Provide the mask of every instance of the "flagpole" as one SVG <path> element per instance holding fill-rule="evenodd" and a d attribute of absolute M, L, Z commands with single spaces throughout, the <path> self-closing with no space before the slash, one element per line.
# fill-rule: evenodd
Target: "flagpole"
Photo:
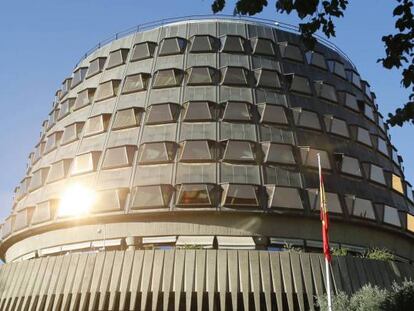
<path fill-rule="evenodd" d="M 329 262 L 327 257 L 325 256 L 324 255 L 325 263 L 325 270 L 327 289 L 328 309 L 328 311 L 332 311 L 332 307 L 331 290 L 330 282 L 329 267 Z M 321 154 L 317 153 L 318 165 L 319 176 L 320 186 L 322 181 L 321 182 L 322 171 L 321 166 L 320 155 Z M 320 194 L 320 200 L 322 200 L 321 193 Z"/>

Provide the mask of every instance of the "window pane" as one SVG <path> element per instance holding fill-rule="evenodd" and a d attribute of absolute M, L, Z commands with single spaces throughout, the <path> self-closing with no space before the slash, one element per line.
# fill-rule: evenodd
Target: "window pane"
<path fill-rule="evenodd" d="M 355 72 L 351 70 L 347 70 L 346 72 L 348 80 L 355 86 L 361 89 L 361 83 L 360 76 Z"/>
<path fill-rule="evenodd" d="M 383 170 L 381 167 L 371 164 L 370 169 L 370 178 L 371 180 L 379 183 L 385 185 L 385 179 L 384 175 Z"/>
<path fill-rule="evenodd" d="M 398 176 L 394 174 L 392 174 L 392 189 L 400 193 L 400 194 L 404 194 L 404 191 L 402 183 L 401 177 Z"/>
<path fill-rule="evenodd" d="M 162 41 L 160 50 L 159 55 L 161 56 L 168 55 L 179 54 L 183 53 L 186 46 L 186 40 L 182 38 L 167 38 Z"/>
<path fill-rule="evenodd" d="M 286 118 L 285 108 L 281 106 L 274 105 L 268 104 L 263 105 L 259 106 L 259 112 L 261 117 L 260 120 L 261 123 L 267 123 L 284 124 L 288 124 L 287 117 Z"/>
<path fill-rule="evenodd" d="M 359 160 L 355 158 L 347 156 L 342 156 L 341 165 L 341 172 L 344 173 L 360 177 L 362 177 L 362 174 L 359 162 Z"/>
<path fill-rule="evenodd" d="M 171 87 L 175 86 L 179 86 L 181 83 L 183 75 L 180 69 L 164 69 L 164 70 L 160 70 L 155 73 L 153 85 L 154 88 Z"/>
<path fill-rule="evenodd" d="M 271 187 L 269 198 L 269 207 L 274 208 L 280 208 L 299 209 L 303 209 L 302 201 L 298 189 L 294 188 L 280 187 Z"/>
<path fill-rule="evenodd" d="M 141 145 L 140 149 L 141 151 L 139 159 L 139 163 L 147 164 L 152 163 L 156 163 L 169 162 L 173 160 L 175 153 L 175 145 L 172 143 L 149 143 Z"/>
<path fill-rule="evenodd" d="M 384 207 L 384 223 L 385 223 L 396 226 L 401 227 L 401 223 L 398 211 L 397 209 L 386 205 Z"/>
<path fill-rule="evenodd" d="M 180 161 L 208 161 L 213 160 L 213 155 L 211 150 L 210 149 L 209 142 L 207 141 L 186 141 L 183 143 L 183 147 L 180 158 Z"/>
<path fill-rule="evenodd" d="M 227 36 L 221 38 L 222 46 L 222 50 L 220 51 L 225 52 L 242 53 L 245 51 L 244 46 L 244 40 L 242 37 L 236 36 L 227 35 Z"/>
<path fill-rule="evenodd" d="M 106 61 L 106 58 L 104 57 L 100 57 L 96 59 L 91 61 L 87 75 L 87 77 L 90 77 L 99 73 L 102 71 Z"/>
<path fill-rule="evenodd" d="M 191 38 L 191 47 L 190 52 L 193 53 L 198 53 L 205 52 L 203 53 L 212 52 L 216 52 L 218 49 L 218 43 L 217 43 L 215 38 L 207 35 L 196 35 Z"/>
<path fill-rule="evenodd" d="M 188 73 L 188 77 L 187 84 L 190 85 L 209 85 L 217 83 L 217 74 L 213 68 L 209 67 L 192 67 L 186 72 Z"/>
<path fill-rule="evenodd" d="M 176 180 L 176 184 L 187 183 L 216 183 L 216 171 L 217 167 L 216 163 L 179 163 L 177 167 Z"/>
<path fill-rule="evenodd" d="M 86 89 L 78 93 L 78 95 L 75 101 L 73 109 L 76 110 L 84 107 L 92 103 L 95 91 L 95 89 L 89 89 Z"/>
<path fill-rule="evenodd" d="M 210 107 L 214 104 L 207 102 L 189 102 L 184 104 L 185 113 L 183 115 L 183 121 L 189 122 L 194 121 L 208 121 L 213 119 L 212 110 L 214 108 Z"/>
<path fill-rule="evenodd" d="M 355 95 L 348 93 L 344 93 L 344 102 L 345 106 L 355 111 L 359 111 L 359 109 L 356 97 Z"/>
<path fill-rule="evenodd" d="M 289 42 L 282 42 L 280 43 L 279 44 L 279 48 L 282 58 L 300 62 L 303 62 L 303 58 L 302 53 L 299 47 L 288 43 Z"/>
<path fill-rule="evenodd" d="M 147 114 L 147 118 L 146 123 L 149 124 L 163 123 L 174 122 L 176 121 L 179 113 L 179 108 L 177 105 L 173 104 L 157 104 L 149 107 L 149 110 Z"/>
<path fill-rule="evenodd" d="M 221 69 L 222 80 L 222 84 L 227 85 L 243 86 L 247 86 L 248 84 L 247 75 L 247 71 L 245 68 L 239 67 L 227 67 Z"/>
<path fill-rule="evenodd" d="M 224 163 L 220 164 L 221 170 L 221 182 L 224 183 L 256 184 L 260 184 L 260 171 L 258 165 L 245 165 L 247 164 L 239 165 Z"/>
<path fill-rule="evenodd" d="M 63 102 L 61 103 L 59 112 L 57 118 L 59 120 L 63 119 L 65 117 L 70 114 L 73 110 L 73 109 L 75 102 L 75 98 L 68 98 Z"/>
<path fill-rule="evenodd" d="M 310 111 L 300 109 L 302 108 L 296 109 L 298 108 L 294 108 L 292 109 L 294 117 L 295 123 L 295 124 L 302 127 L 313 128 L 311 129 L 321 130 L 321 126 L 319 118 L 317 113 Z"/>
<path fill-rule="evenodd" d="M 66 159 L 59 161 L 52 164 L 47 178 L 47 183 L 51 183 L 62 179 L 66 177 L 70 166 L 71 160 L 67 159 Z"/>
<path fill-rule="evenodd" d="M 62 135 L 63 132 L 62 131 L 58 131 L 48 136 L 47 139 L 45 146 L 44 151 L 45 154 L 57 148 L 60 142 Z"/>
<path fill-rule="evenodd" d="M 85 128 L 84 136 L 89 136 L 98 134 L 106 131 L 108 127 L 110 118 L 112 116 L 109 114 L 102 114 L 104 115 L 100 115 L 89 118 L 86 123 Z"/>
<path fill-rule="evenodd" d="M 272 126 L 260 126 L 260 131 L 261 141 L 266 142 L 266 141 L 273 142 L 285 143 L 290 144 L 294 144 L 294 140 L 293 133 L 289 130 L 287 130 L 279 128 Z"/>
<path fill-rule="evenodd" d="M 263 151 L 265 155 L 265 157 L 264 162 L 269 163 L 295 164 L 296 162 L 293 155 L 292 146 L 279 144 L 265 143 L 267 144 L 262 144 Z"/>
<path fill-rule="evenodd" d="M 122 92 L 123 94 L 141 91 L 147 89 L 147 85 L 149 77 L 149 74 L 141 73 L 139 74 L 131 75 L 126 77 L 125 80 Z"/>
<path fill-rule="evenodd" d="M 92 153 L 88 153 L 76 156 L 73 161 L 73 165 L 71 171 L 71 175 L 73 175 L 85 173 L 95 171 L 100 157 L 100 152 L 90 152 Z"/>
<path fill-rule="evenodd" d="M 273 43 L 271 40 L 263 38 L 254 38 L 250 41 L 252 41 L 253 49 L 253 54 L 263 55 L 270 56 L 274 56 L 275 54 Z"/>
<path fill-rule="evenodd" d="M 414 232 L 414 216 L 407 213 L 406 216 L 407 214 L 407 230 L 411 232 Z"/>
<path fill-rule="evenodd" d="M 99 85 L 97 90 L 96 95 L 95 101 L 98 101 L 106 99 L 113 97 L 117 95 L 119 86 L 120 84 L 120 80 L 110 80 Z"/>
<path fill-rule="evenodd" d="M 253 144 L 249 142 L 245 141 L 228 141 L 226 147 L 223 158 L 224 161 L 254 161 L 255 159 L 255 152 Z"/>
<path fill-rule="evenodd" d="M 287 80 L 290 85 L 289 90 L 292 91 L 306 94 L 310 95 L 312 94 L 309 81 L 306 77 L 304 77 L 294 74 L 289 74 L 291 75 L 286 75 Z"/>
<path fill-rule="evenodd" d="M 110 148 L 106 150 L 105 157 L 102 165 L 102 169 L 110 169 L 114 168 L 130 166 L 132 165 L 132 161 L 135 153 L 136 147 L 134 146 L 121 146 L 123 147 Z"/>
<path fill-rule="evenodd" d="M 258 192 L 258 187 L 251 185 L 242 185 L 230 184 L 224 186 L 225 190 L 223 193 L 223 200 L 222 204 L 229 207 L 238 206 L 245 207 L 259 207 Z"/>
<path fill-rule="evenodd" d="M 308 62 L 308 64 L 312 65 L 319 68 L 326 70 L 327 68 L 327 66 L 323 54 L 321 54 L 317 52 L 312 51 L 308 51 L 305 55 Z"/>
<path fill-rule="evenodd" d="M 321 98 L 335 103 L 338 101 L 335 88 L 333 86 L 322 81 L 315 81 L 314 84 L 317 96 Z"/>
<path fill-rule="evenodd" d="M 375 220 L 375 215 L 373 207 L 371 201 L 365 199 L 357 198 L 354 197 L 353 200 L 353 206 L 354 204 L 353 213 L 351 213 L 355 216 Z"/>
<path fill-rule="evenodd" d="M 135 108 L 129 108 L 131 109 L 126 109 L 117 111 L 114 122 L 112 128 L 114 130 L 122 129 L 132 127 L 139 126 L 140 124 L 141 117 L 141 113 L 139 109 Z"/>
<path fill-rule="evenodd" d="M 357 139 L 358 141 L 367 145 L 371 147 L 372 147 L 372 143 L 369 131 L 363 128 L 358 127 Z"/>
<path fill-rule="evenodd" d="M 136 187 L 136 191 L 132 202 L 131 209 L 157 208 L 168 207 L 171 198 L 172 192 L 172 187 L 168 185 L 160 185 L 158 186 L 150 186 Z"/>
<path fill-rule="evenodd" d="M 325 192 L 327 193 L 325 193 L 328 211 L 330 213 L 337 213 L 342 214 L 343 212 L 342 211 L 341 204 L 339 199 L 339 195 L 336 193 Z M 307 192 L 311 207 L 311 211 L 320 211 L 320 200 L 319 189 L 308 189 Z"/>
<path fill-rule="evenodd" d="M 136 61 L 145 59 L 153 57 L 154 51 L 155 51 L 156 43 L 152 42 L 143 42 L 145 43 L 140 43 L 135 45 L 132 52 L 131 61 Z"/>
<path fill-rule="evenodd" d="M 248 104 L 243 102 L 227 102 L 224 112 L 223 116 L 223 120 L 228 121 L 250 121 L 251 117 Z"/>
<path fill-rule="evenodd" d="M 333 134 L 340 135 L 340 136 L 349 137 L 349 131 L 347 125 L 345 121 L 334 117 L 332 116 L 326 115 L 324 118 L 327 131 Z"/>
<path fill-rule="evenodd" d="M 120 49 L 116 51 L 112 51 L 109 55 L 109 59 L 107 69 L 108 69 L 124 64 L 126 60 L 129 50 L 130 49 Z"/>
<path fill-rule="evenodd" d="M 318 168 L 318 162 L 317 155 L 319 152 L 321 160 L 321 165 L 323 169 L 331 169 L 330 161 L 329 160 L 328 153 L 325 151 L 316 149 L 312 149 L 307 147 L 299 147 L 303 164 L 309 166 Z"/>
<path fill-rule="evenodd" d="M 65 127 L 61 141 L 62 141 L 62 145 L 69 143 L 78 139 L 79 139 L 81 131 L 82 131 L 84 124 L 84 122 L 80 122 L 82 123 L 75 123 Z"/>
<path fill-rule="evenodd" d="M 278 166 L 273 166 L 267 165 L 263 167 L 264 183 L 268 185 L 276 185 L 281 186 L 301 188 L 302 187 L 301 174 L 294 169 L 289 169 Z"/>
<path fill-rule="evenodd" d="M 387 142 L 383 139 L 380 137 L 378 137 L 378 150 L 385 155 L 388 156 L 388 151 Z"/>
<path fill-rule="evenodd" d="M 256 81 L 257 79 L 256 87 L 271 88 L 280 88 L 281 86 L 279 78 L 277 71 L 262 69 L 255 71 Z"/>
<path fill-rule="evenodd" d="M 346 77 L 345 68 L 343 64 L 334 60 L 328 60 L 328 65 L 331 72 L 340 77 L 344 79 L 346 79 Z"/>
<path fill-rule="evenodd" d="M 83 81 L 86 75 L 86 73 L 88 69 L 87 67 L 81 67 L 74 72 L 72 81 L 71 86 L 71 88 L 73 88 L 79 84 Z"/>
<path fill-rule="evenodd" d="M 178 195 L 176 204 L 179 206 L 189 206 L 193 205 L 198 206 L 211 206 L 212 203 L 207 185 L 197 184 L 189 184 L 185 185 L 181 185 L 179 191 L 179 195 Z"/>

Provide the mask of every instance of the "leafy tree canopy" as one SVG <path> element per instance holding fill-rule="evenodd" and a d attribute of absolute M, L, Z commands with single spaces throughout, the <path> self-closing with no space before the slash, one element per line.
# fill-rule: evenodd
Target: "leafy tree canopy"
<path fill-rule="evenodd" d="M 400 69 L 402 73 L 402 78 L 401 82 L 404 87 L 411 90 L 408 101 L 396 110 L 394 114 L 389 114 L 389 119 L 386 121 L 392 126 L 398 125 L 401 126 L 406 122 L 414 122 L 414 31 L 413 0 L 396 0 L 396 6 L 392 13 L 396 19 L 395 26 L 395 34 L 383 35 L 382 39 L 385 47 L 385 57 L 377 60 L 387 69 Z M 301 33 L 301 37 L 306 47 L 312 50 L 317 40 L 312 36 L 318 31 L 322 31 L 328 38 L 335 35 L 335 18 L 342 18 L 350 0 L 327 0 L 323 1 L 315 0 L 276 0 L 276 8 L 277 12 L 289 14 L 296 12 L 299 18 L 305 22 L 299 24 L 299 29 Z M 261 12 L 268 4 L 268 0 L 238 0 L 235 5 L 234 12 L 235 15 L 254 15 Z M 226 0 L 214 0 L 212 4 L 212 9 L 214 13 L 220 12 L 225 8 Z"/>

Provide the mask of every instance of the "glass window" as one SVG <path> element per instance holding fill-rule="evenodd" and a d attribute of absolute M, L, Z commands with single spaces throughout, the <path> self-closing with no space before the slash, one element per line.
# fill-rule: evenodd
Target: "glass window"
<path fill-rule="evenodd" d="M 256 87 L 267 88 L 281 88 L 278 72 L 273 70 L 263 69 L 257 69 L 259 70 L 255 70 L 256 86 Z"/>
<path fill-rule="evenodd" d="M 369 174 L 367 174 L 369 177 L 369 179 L 376 182 L 384 185 L 386 184 L 385 181 L 384 173 L 382 168 L 376 165 L 372 164 L 370 164 L 368 168 L 369 170 Z"/>
<path fill-rule="evenodd" d="M 365 116 L 370 120 L 374 122 L 375 122 L 375 119 L 373 107 L 369 106 L 371 105 L 365 104 L 364 113 Z"/>
<path fill-rule="evenodd" d="M 49 114 L 48 125 L 48 129 L 52 128 L 56 123 L 58 114 L 59 114 L 59 110 L 58 108 L 54 108 Z"/>
<path fill-rule="evenodd" d="M 64 97 L 69 91 L 71 87 L 72 78 L 67 78 L 63 81 L 61 91 L 60 93 L 59 96 L 60 99 Z"/>
<path fill-rule="evenodd" d="M 175 143 L 169 142 L 157 142 L 155 143 L 148 143 L 142 144 L 140 148 L 139 161 L 140 164 L 152 164 L 159 163 L 172 162 L 175 157 L 176 147 Z"/>
<path fill-rule="evenodd" d="M 96 93 L 95 102 L 99 101 L 113 97 L 117 96 L 118 91 L 121 80 L 111 80 L 100 84 L 97 89 Z"/>
<path fill-rule="evenodd" d="M 182 143 L 182 150 L 180 156 L 180 161 L 184 162 L 185 161 L 191 161 L 189 162 L 198 161 L 211 161 L 217 158 L 217 154 L 216 156 L 217 151 L 215 149 L 214 142 L 205 140 L 190 140 Z"/>
<path fill-rule="evenodd" d="M 331 167 L 327 151 L 315 149 L 307 147 L 298 147 L 300 148 L 300 152 L 303 165 L 309 166 L 317 168 L 318 166 L 318 162 L 317 155 L 319 152 L 320 156 L 321 162 L 321 167 L 324 169 L 331 169 Z"/>
<path fill-rule="evenodd" d="M 295 61 L 302 62 L 303 62 L 303 56 L 301 51 L 299 47 L 295 45 L 291 44 L 287 42 L 280 42 L 279 44 L 278 42 L 279 48 L 280 53 L 282 57 L 282 58 Z"/>
<path fill-rule="evenodd" d="M 82 130 L 85 123 L 83 122 L 76 122 L 78 123 L 74 123 L 65 127 L 62 137 L 61 142 L 62 145 L 67 144 L 74 141 L 79 139 L 80 138 L 80 134 Z"/>
<path fill-rule="evenodd" d="M 258 186 L 250 185 L 228 184 L 223 185 L 222 205 L 229 207 L 260 207 L 259 196 L 259 190 Z"/>
<path fill-rule="evenodd" d="M 414 232 L 414 216 L 407 213 L 406 216 L 407 214 L 407 230 L 413 232 Z"/>
<path fill-rule="evenodd" d="M 187 183 L 216 183 L 216 173 L 217 167 L 216 163 L 179 163 L 177 167 L 176 178 L 176 184 Z"/>
<path fill-rule="evenodd" d="M 301 174 L 294 168 L 289 168 L 276 166 L 267 165 L 263 167 L 263 171 L 264 183 L 268 185 L 275 185 L 288 187 L 292 187 L 301 188 L 302 186 Z"/>
<path fill-rule="evenodd" d="M 182 123 L 181 126 L 180 136 L 180 140 L 201 139 L 205 139 L 216 140 L 216 123 L 214 122 L 206 122 L 202 123 Z"/>
<path fill-rule="evenodd" d="M 202 53 L 217 52 L 220 44 L 217 39 L 209 35 L 197 35 L 192 37 L 191 36 L 190 42 L 191 40 L 191 44 L 190 53 Z"/>
<path fill-rule="evenodd" d="M 223 157 L 223 161 L 246 161 L 250 162 L 251 161 L 255 161 L 256 157 L 256 149 L 255 144 L 247 141 L 237 141 L 229 140 L 226 145 Z"/>
<path fill-rule="evenodd" d="M 102 169 L 111 169 L 115 168 L 131 166 L 134 156 L 136 150 L 136 146 L 122 146 L 120 147 L 110 148 L 106 150 L 106 151 L 102 166 Z"/>
<path fill-rule="evenodd" d="M 348 174 L 355 176 L 362 177 L 362 173 L 359 161 L 357 158 L 352 157 L 341 154 L 335 154 L 338 161 L 339 166 L 339 170 L 343 173 Z"/>
<path fill-rule="evenodd" d="M 91 152 L 79 155 L 74 158 L 71 170 L 71 175 L 75 175 L 87 173 L 91 172 L 96 171 L 99 160 L 101 153 L 100 151 L 93 151 L 95 152 Z"/>
<path fill-rule="evenodd" d="M 369 131 L 366 129 L 359 127 L 357 129 L 357 141 L 369 146 L 372 147 L 372 143 Z"/>
<path fill-rule="evenodd" d="M 253 50 L 253 54 L 258 55 L 271 56 L 275 56 L 275 52 L 274 47 L 272 40 L 264 38 L 252 38 L 251 41 Z"/>
<path fill-rule="evenodd" d="M 403 195 L 404 195 L 404 191 L 402 181 L 400 176 L 393 174 L 392 175 L 392 189 L 398 192 Z"/>
<path fill-rule="evenodd" d="M 286 116 L 285 107 L 269 104 L 263 104 L 265 105 L 260 105 L 259 104 L 258 109 L 260 116 L 260 122 L 262 123 L 277 124 L 288 124 L 288 121 Z"/>
<path fill-rule="evenodd" d="M 214 103 L 205 101 L 196 102 L 196 101 L 192 102 L 188 102 L 184 104 L 184 106 L 183 121 L 187 122 L 202 121 L 210 121 L 214 119 L 215 118 Z"/>
<path fill-rule="evenodd" d="M 360 77 L 357 72 L 356 72 L 352 70 L 346 70 L 346 72 L 348 79 L 352 84 L 360 89 L 361 89 L 361 82 Z"/>
<path fill-rule="evenodd" d="M 47 137 L 46 143 L 45 145 L 44 154 L 45 154 L 57 148 L 60 142 L 63 132 L 64 131 L 57 131 Z"/>
<path fill-rule="evenodd" d="M 184 184 L 179 186 L 177 199 L 175 204 L 178 206 L 185 206 L 183 207 L 192 206 L 196 207 L 213 206 L 214 204 L 210 193 L 213 189 L 213 185 L 199 184 Z"/>
<path fill-rule="evenodd" d="M 44 185 L 48 174 L 49 168 L 48 166 L 47 168 L 43 168 L 39 169 L 34 172 L 33 173 L 30 182 L 29 189 L 28 189 L 30 192 L 35 190 L 38 189 Z"/>
<path fill-rule="evenodd" d="M 123 129 L 132 127 L 139 126 L 142 114 L 142 109 L 136 108 L 127 108 L 129 109 L 118 110 L 116 113 L 114 122 L 111 129 L 116 130 Z"/>
<path fill-rule="evenodd" d="M 157 208 L 161 208 L 168 207 L 170 202 L 173 191 L 173 187 L 169 185 L 154 185 L 152 186 L 146 186 L 136 187 L 134 195 L 131 206 L 131 209 L 136 210 L 134 209 Z"/>
<path fill-rule="evenodd" d="M 25 177 L 21 182 L 18 188 L 18 190 L 16 194 L 17 199 L 19 199 L 26 195 L 28 192 L 29 186 L 31 181 L 31 177 Z"/>
<path fill-rule="evenodd" d="M 311 95 L 312 93 L 310 86 L 309 80 L 306 77 L 300 76 L 296 74 L 287 74 L 285 76 L 287 80 L 289 86 L 289 90 L 295 92 L 303 93 L 304 94 Z"/>
<path fill-rule="evenodd" d="M 384 223 L 392 225 L 399 227 L 401 227 L 401 222 L 398 211 L 397 209 L 386 205 L 384 207 Z"/>
<path fill-rule="evenodd" d="M 68 115 L 73 111 L 73 109 L 75 102 L 76 99 L 74 98 L 69 98 L 65 100 L 60 104 L 60 108 L 57 118 L 59 121 Z"/>
<path fill-rule="evenodd" d="M 73 76 L 72 82 L 71 84 L 71 88 L 73 88 L 81 83 L 85 78 L 88 68 L 89 67 L 81 67 L 74 71 Z"/>
<path fill-rule="evenodd" d="M 315 81 L 314 84 L 315 89 L 317 96 L 323 99 L 325 99 L 332 102 L 337 103 L 338 99 L 337 98 L 336 90 L 335 90 L 334 86 L 333 86 L 322 81 Z"/>
<path fill-rule="evenodd" d="M 346 198 L 347 205 L 350 210 L 352 215 L 355 216 L 368 219 L 375 220 L 375 215 L 373 206 L 371 201 L 353 196 L 348 195 Z"/>
<path fill-rule="evenodd" d="M 319 118 L 317 113 L 299 108 L 292 108 L 293 115 L 294 117 L 295 123 L 297 126 L 309 128 L 319 130 L 321 130 L 321 126 Z"/>
<path fill-rule="evenodd" d="M 169 87 L 180 86 L 183 78 L 183 74 L 182 70 L 178 69 L 164 69 L 162 70 L 158 70 L 158 71 L 154 73 L 153 84 L 153 88 L 160 88 Z"/>
<path fill-rule="evenodd" d="M 414 196 L 412 188 L 410 184 L 408 183 L 406 183 L 407 198 L 411 201 L 414 202 Z"/>
<path fill-rule="evenodd" d="M 132 75 L 125 77 L 125 81 L 123 87 L 122 93 L 125 94 L 141 91 L 146 90 L 148 86 L 148 82 L 150 77 L 150 75 L 146 73 L 141 73 Z"/>
<path fill-rule="evenodd" d="M 109 57 L 107 68 L 108 69 L 121 65 L 125 64 L 129 51 L 129 49 L 121 49 L 114 51 L 110 52 Z"/>
<path fill-rule="evenodd" d="M 388 156 L 388 151 L 387 142 L 383 139 L 380 137 L 378 137 L 378 150 L 385 155 Z"/>
<path fill-rule="evenodd" d="M 221 183 L 229 183 L 252 184 L 260 184 L 260 167 L 257 165 L 248 165 L 244 163 L 241 165 L 232 164 L 223 162 L 220 166 L 221 168 Z"/>
<path fill-rule="evenodd" d="M 185 39 L 177 37 L 173 37 L 175 38 L 167 38 L 162 41 L 159 53 L 160 56 L 171 55 L 177 54 L 181 54 L 185 51 L 187 41 Z"/>
<path fill-rule="evenodd" d="M 370 88 L 370 86 L 367 81 L 363 81 L 364 88 L 364 92 L 368 99 L 371 100 L 373 99 L 372 96 Z"/>
<path fill-rule="evenodd" d="M 354 95 L 350 93 L 344 92 L 343 95 L 344 101 L 344 105 L 348 108 L 354 111 L 359 112 L 359 108 L 357 100 L 355 95 Z"/>
<path fill-rule="evenodd" d="M 244 53 L 245 51 L 245 41 L 243 37 L 231 35 L 228 35 L 221 38 L 221 42 L 222 48 L 221 52 L 238 53 Z"/>
<path fill-rule="evenodd" d="M 153 57 L 155 49 L 157 45 L 155 42 L 142 42 L 144 43 L 139 43 L 135 45 L 134 45 L 132 54 L 131 58 L 131 62 L 136 61 L 137 61 Z"/>
<path fill-rule="evenodd" d="M 95 135 L 107 131 L 109 123 L 111 116 L 111 114 L 101 114 L 103 115 L 98 115 L 90 118 L 86 121 L 84 134 L 85 138 L 87 136 Z"/>
<path fill-rule="evenodd" d="M 80 92 L 79 92 L 74 104 L 73 110 L 77 110 L 82 108 L 91 104 L 93 100 L 96 88 L 88 88 L 84 90 Z"/>
<path fill-rule="evenodd" d="M 344 79 L 346 79 L 346 76 L 344 64 L 335 60 L 328 60 L 328 65 L 331 72 L 340 77 Z"/>
<path fill-rule="evenodd" d="M 346 137 L 350 136 L 348 128 L 346 123 L 344 120 L 340 119 L 334 117 L 329 115 L 325 115 L 324 118 L 326 128 L 327 132 L 338 135 Z"/>
<path fill-rule="evenodd" d="M 219 74 L 217 70 L 211 67 L 192 67 L 187 70 L 188 79 L 187 80 L 187 85 L 210 85 L 217 84 L 219 81 Z"/>
<path fill-rule="evenodd" d="M 295 143 L 292 131 L 272 126 L 260 126 L 260 133 L 261 141 L 265 142 L 266 141 L 284 143 L 290 144 L 294 144 Z"/>
<path fill-rule="evenodd" d="M 262 144 L 261 144 L 264 155 L 264 162 L 267 163 L 273 163 L 292 164 L 296 164 L 295 157 L 294 159 L 292 147 L 293 146 L 289 145 L 269 143 L 264 143 Z"/>
<path fill-rule="evenodd" d="M 308 64 L 309 64 L 324 70 L 327 70 L 327 66 L 325 60 L 324 55 L 320 53 L 313 51 L 309 51 L 305 54 Z"/>
<path fill-rule="evenodd" d="M 64 159 L 57 162 L 56 162 L 51 165 L 47 179 L 46 183 L 51 183 L 62 179 L 66 177 L 69 171 L 70 166 L 71 162 L 71 159 Z"/>
<path fill-rule="evenodd" d="M 244 86 L 248 86 L 248 71 L 246 68 L 240 67 L 223 67 L 225 68 L 221 68 L 222 84 L 225 85 Z"/>
<path fill-rule="evenodd" d="M 337 193 L 325 192 L 325 195 L 327 204 L 327 208 L 329 213 L 334 213 L 343 214 L 340 201 L 339 196 Z M 308 189 L 307 191 L 310 204 L 311 208 L 311 211 L 320 211 L 320 200 L 319 189 Z"/>
<path fill-rule="evenodd" d="M 134 182 L 134 184 L 141 186 L 142 185 L 170 184 L 172 178 L 173 164 L 157 164 L 155 165 L 138 165 L 136 168 L 136 172 Z"/>
<path fill-rule="evenodd" d="M 296 188 L 280 187 L 271 186 L 273 187 L 268 187 L 269 203 L 268 203 L 270 208 L 280 208 L 299 209 L 303 209 L 302 200 L 299 191 L 300 190 Z"/>
<path fill-rule="evenodd" d="M 103 69 L 106 61 L 106 57 L 98 57 L 90 62 L 89 69 L 87 74 L 87 78 L 91 77 L 101 72 L 102 72 Z"/>
<path fill-rule="evenodd" d="M 177 121 L 180 110 L 180 108 L 178 105 L 174 104 L 155 104 L 157 105 L 153 105 L 148 108 L 149 109 L 147 113 L 146 124 L 168 123 Z"/>
<path fill-rule="evenodd" d="M 249 121 L 251 120 L 251 116 L 249 104 L 245 102 L 230 102 L 230 101 L 226 103 L 222 119 L 224 120 L 222 121 Z"/>

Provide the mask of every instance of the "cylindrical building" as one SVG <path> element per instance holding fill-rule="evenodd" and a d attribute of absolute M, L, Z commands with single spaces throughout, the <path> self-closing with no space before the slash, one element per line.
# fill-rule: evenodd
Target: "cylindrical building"
<path fill-rule="evenodd" d="M 367 282 L 388 288 L 392 282 L 414 276 L 413 261 L 414 210 L 412 189 L 404 177 L 401 158 L 392 144 L 370 87 L 344 53 L 332 44 L 320 41 L 313 51 L 306 51 L 293 27 L 267 21 L 233 18 L 196 18 L 142 25 L 96 47 L 83 58 L 57 92 L 48 120 L 43 123 L 41 136 L 29 158 L 27 172 L 17 188 L 11 214 L 1 226 L 0 256 L 7 262 L 0 270 L 0 310 L 249 310 L 312 310 L 314 298 L 325 291 L 319 208 L 317 153 L 321 156 L 330 220 L 331 247 L 345 248 L 355 256 L 334 257 L 331 273 L 334 292 L 354 292 Z M 371 247 L 387 248 L 395 254 L 395 261 L 385 263 L 356 257 Z"/>

